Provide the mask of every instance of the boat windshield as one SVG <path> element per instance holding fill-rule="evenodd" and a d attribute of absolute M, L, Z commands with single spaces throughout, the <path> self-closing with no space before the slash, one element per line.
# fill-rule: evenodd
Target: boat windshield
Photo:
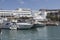
<path fill-rule="evenodd" d="M 32 21 L 26 20 L 18 20 L 18 22 L 23 23 L 30 23 Z"/>

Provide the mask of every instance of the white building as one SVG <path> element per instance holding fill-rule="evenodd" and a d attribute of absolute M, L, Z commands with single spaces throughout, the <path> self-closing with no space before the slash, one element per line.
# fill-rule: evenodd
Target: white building
<path fill-rule="evenodd" d="M 0 10 L 0 16 L 5 16 L 3 17 L 8 16 L 6 17 L 10 16 L 21 17 L 32 17 L 31 10 L 32 9 L 20 8 L 19 9 L 13 10 Z"/>
<path fill-rule="evenodd" d="M 42 20 L 42 22 L 45 18 L 46 19 L 47 12 L 45 11 L 36 11 L 38 10 L 34 11 L 35 10 L 32 11 L 31 9 L 27 8 L 18 8 L 20 9 L 12 10 L 0 10 L 0 17 L 33 17 L 33 19 L 38 20 Z"/>
<path fill-rule="evenodd" d="M 34 11 L 34 18 L 35 20 L 44 21 L 46 19 L 47 13 L 46 11 Z"/>
<path fill-rule="evenodd" d="M 31 9 L 28 9 L 24 8 L 26 9 L 22 8 L 24 9 L 20 8 L 16 10 L 13 12 L 13 14 L 14 16 L 19 17 L 32 17 L 32 14 Z"/>
<path fill-rule="evenodd" d="M 5 16 L 3 17 L 8 16 L 13 16 L 13 14 L 12 10 L 0 10 L 0 16 Z"/>

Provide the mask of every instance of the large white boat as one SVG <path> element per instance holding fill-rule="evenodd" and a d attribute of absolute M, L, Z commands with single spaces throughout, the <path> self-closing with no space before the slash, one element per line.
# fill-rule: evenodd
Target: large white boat
<path fill-rule="evenodd" d="M 33 27 L 33 24 L 29 23 L 25 22 L 27 23 L 21 22 L 23 23 L 17 23 L 18 27 L 16 28 L 21 29 L 29 29 Z"/>
<path fill-rule="evenodd" d="M 29 29 L 33 27 L 33 25 L 31 21 L 24 19 L 20 19 L 18 20 L 18 19 L 11 22 L 12 23 L 10 27 L 10 29 Z"/>
<path fill-rule="evenodd" d="M 42 19 L 37 18 L 39 19 L 36 18 L 34 23 L 34 27 L 43 27 L 47 25 L 43 22 L 46 20 Z"/>

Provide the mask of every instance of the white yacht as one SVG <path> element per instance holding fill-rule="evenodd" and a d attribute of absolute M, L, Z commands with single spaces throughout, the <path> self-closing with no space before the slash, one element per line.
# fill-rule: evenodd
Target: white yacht
<path fill-rule="evenodd" d="M 32 22 L 28 21 L 30 20 L 22 19 L 17 20 L 19 19 L 15 20 L 14 20 L 10 23 L 12 23 L 10 27 L 10 29 L 29 29 L 33 26 Z"/>
<path fill-rule="evenodd" d="M 13 23 L 8 21 L 4 21 L 1 28 L 6 29 L 17 29 L 17 25 Z"/>
<path fill-rule="evenodd" d="M 37 27 L 43 27 L 47 24 L 43 23 L 44 21 L 44 20 L 41 16 L 39 19 L 39 17 L 33 20 L 35 20 L 34 26 Z"/>
<path fill-rule="evenodd" d="M 42 22 L 46 21 L 46 17 L 47 13 L 46 11 L 36 11 L 33 13 L 35 13 L 33 18 L 35 21 L 34 26 L 37 27 L 44 27 L 46 25 Z"/>
<path fill-rule="evenodd" d="M 28 29 L 32 28 L 33 24 L 29 23 L 25 22 L 27 23 L 21 22 L 23 23 L 17 23 L 18 27 L 16 28 L 21 29 Z"/>

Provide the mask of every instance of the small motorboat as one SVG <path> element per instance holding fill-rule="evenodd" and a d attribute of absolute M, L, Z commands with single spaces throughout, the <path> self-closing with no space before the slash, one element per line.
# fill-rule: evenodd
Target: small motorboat
<path fill-rule="evenodd" d="M 10 24 L 10 29 L 17 29 L 17 26 L 15 22 L 12 22 L 11 26 Z"/>

